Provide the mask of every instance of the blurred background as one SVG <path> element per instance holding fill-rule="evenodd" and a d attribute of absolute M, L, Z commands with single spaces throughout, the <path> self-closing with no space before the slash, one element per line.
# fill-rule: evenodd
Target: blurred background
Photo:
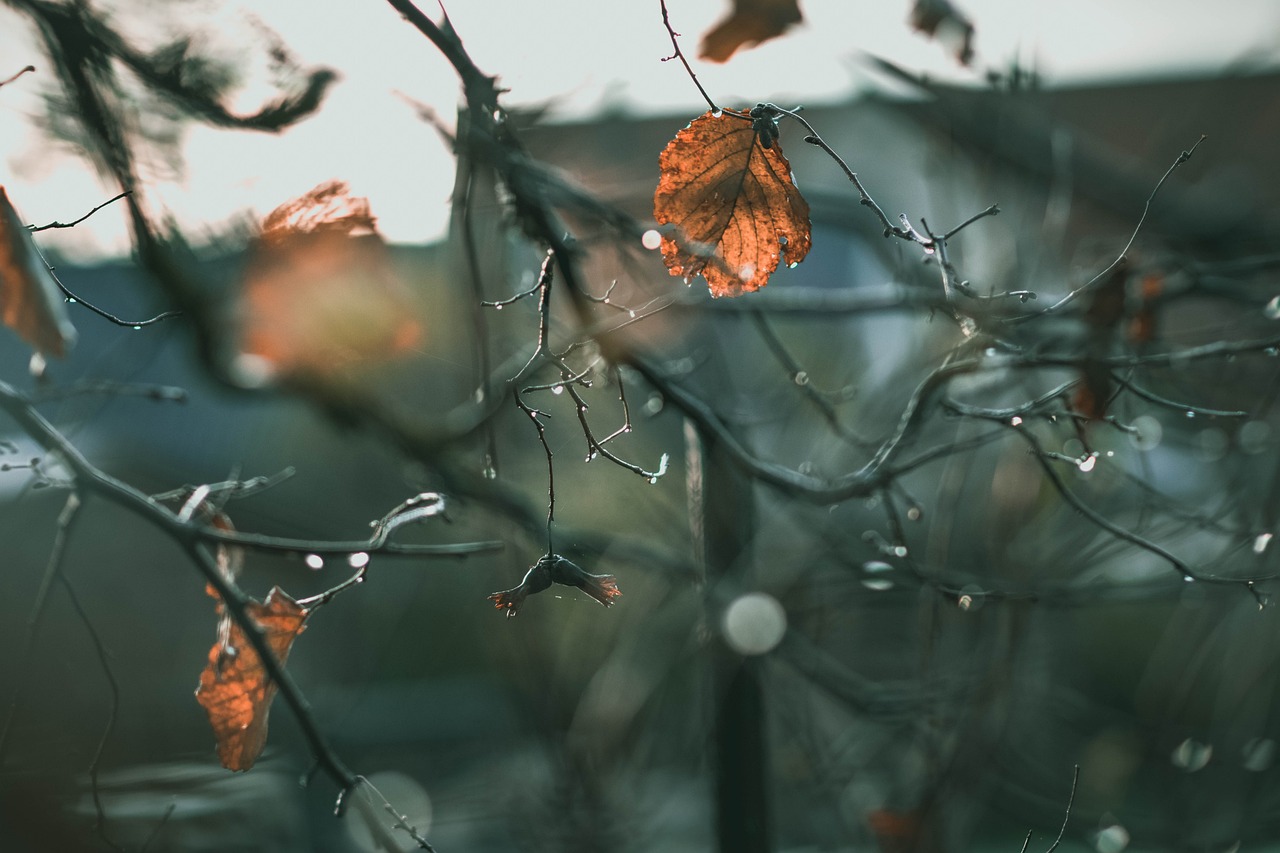
<path fill-rule="evenodd" d="M 610 448 L 649 470 L 667 453 L 671 469 L 655 483 L 589 454 L 567 393 L 541 393 L 555 465 L 557 547 L 592 572 L 616 574 L 623 595 L 609 611 L 571 587 L 552 587 L 505 620 L 484 596 L 514 586 L 545 549 L 546 456 L 524 413 L 505 405 L 482 431 L 425 458 L 344 416 L 342 391 L 295 386 L 251 392 L 219 380 L 184 318 L 133 329 L 68 306 L 81 340 L 39 380 L 18 337 L 0 335 L 0 379 L 45 396 L 38 408 L 100 468 L 147 492 L 295 469 L 281 484 L 227 507 L 239 530 L 313 539 L 361 540 L 372 521 L 421 490 L 449 493 L 449 516 L 396 531 L 398 542 L 502 541 L 501 551 L 463 558 L 373 556 L 366 583 L 316 612 L 288 662 L 335 749 L 441 851 L 722 850 L 733 723 L 761 802 L 740 801 L 741 821 L 767 824 L 760 850 L 945 851 L 1046 849 L 1072 806 L 1061 850 L 1267 850 L 1280 829 L 1277 583 L 1190 583 L 1157 554 L 1121 539 L 1064 497 L 1041 463 L 1091 512 L 1166 549 L 1204 576 L 1243 578 L 1275 573 L 1278 367 L 1274 348 L 1225 348 L 1276 336 L 1279 83 L 1272 4 L 1165 4 L 1160 14 L 1098 2 L 1055 12 L 996 1 L 964 3 L 977 54 L 969 65 L 907 25 L 910 3 L 872 7 L 806 0 L 800 25 L 722 65 L 694 61 L 700 80 L 724 106 L 796 102 L 888 213 L 948 230 L 996 202 L 1002 210 L 951 240 L 951 260 L 981 295 L 1031 289 L 1042 307 L 1089 280 L 1123 252 L 1155 186 L 1181 152 L 1209 137 L 1161 188 L 1111 292 L 1120 309 L 1093 298 L 978 347 L 938 301 L 938 266 L 883 232 L 838 167 L 785 122 L 781 140 L 812 213 L 813 252 L 750 299 L 710 301 L 698 279 L 687 292 L 640 240 L 576 211 L 583 278 L 610 316 L 641 314 L 626 340 L 712 409 L 759 458 L 820 479 L 857 471 L 894 432 L 917 386 L 956 352 L 984 360 L 932 402 L 904 457 L 934 455 L 870 494 L 835 502 L 747 480 L 702 443 L 678 406 L 632 371 L 581 354 L 597 436 L 632 423 Z M 181 549 L 144 521 L 99 499 L 87 502 L 62 564 L 76 598 L 55 586 L 37 623 L 30 623 L 66 494 L 63 469 L 7 420 L 0 420 L 0 643 L 12 651 L 0 663 L 0 836 L 4 850 L 409 850 L 414 841 L 361 793 L 341 820 L 288 710 L 277 702 L 265 756 L 244 775 L 219 768 L 207 719 L 191 695 L 217 630 L 213 604 Z M 152 48 L 182 33 L 237 71 L 232 108 L 250 113 L 293 71 L 328 65 L 343 75 L 315 115 L 277 134 L 244 134 L 158 118 L 137 132 L 147 204 L 186 235 L 211 299 L 232 307 L 252 269 L 255 226 L 275 206 L 335 176 L 368 198 L 421 334 L 411 353 L 359 375 L 362 401 L 426 426 L 474 397 L 477 370 L 519 368 L 537 337 L 537 307 L 527 298 L 475 322 L 476 305 L 533 287 L 543 251 L 522 237 L 505 192 L 451 151 L 459 89 L 451 68 L 388 7 L 305 5 L 123 2 L 96 6 L 119 31 Z M 532 156 L 603 202 L 647 225 L 662 147 L 706 106 L 676 62 L 657 4 L 471 4 L 448 13 L 476 63 L 513 91 L 504 100 Z M 0 12 L 0 75 L 39 68 L 0 90 L 4 186 L 26 222 L 74 219 L 118 190 L 76 152 L 76 137 L 46 108 L 57 85 L 20 3 Z M 125 318 L 148 317 L 172 303 L 129 256 L 128 219 L 116 206 L 37 240 L 69 289 Z M 259 599 L 275 584 L 302 598 L 348 578 L 348 563 L 249 553 L 240 583 Z M 1095 420 L 1085 401 L 1052 390 L 1080 377 L 1088 360 L 1207 346 L 1224 354 L 1133 365 Z M 669 4 L 689 57 L 728 3 Z M 182 387 L 184 403 L 125 393 L 67 393 L 83 380 Z M 583 336 L 569 307 L 553 301 L 550 327 L 557 349 Z M 105 648 L 114 690 L 85 621 Z M 96 795 L 86 772 L 101 747 Z"/>

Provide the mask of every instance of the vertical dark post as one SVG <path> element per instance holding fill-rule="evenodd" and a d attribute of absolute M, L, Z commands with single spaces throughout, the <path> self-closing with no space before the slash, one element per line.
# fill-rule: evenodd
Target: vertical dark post
<path fill-rule="evenodd" d="M 690 462 L 701 470 L 691 472 L 690 491 L 695 546 L 700 551 L 706 578 L 706 615 L 712 635 L 709 648 L 713 739 L 713 765 L 716 831 L 719 853 L 767 853 L 772 850 L 766 713 L 758 660 L 738 654 L 725 643 L 720 628 L 723 609 L 737 591 L 749 589 L 755 508 L 751 480 L 738 469 L 712 436 L 701 433 L 685 437 L 691 446 Z"/>

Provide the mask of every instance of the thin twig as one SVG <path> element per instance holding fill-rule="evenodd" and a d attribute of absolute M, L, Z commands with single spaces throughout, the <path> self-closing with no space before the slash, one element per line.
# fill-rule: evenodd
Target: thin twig
<path fill-rule="evenodd" d="M 1058 848 L 1064 836 L 1070 819 L 1070 815 L 1077 788 L 1080 771 L 1080 767 L 1078 764 L 1074 766 L 1073 778 L 1068 801 L 1065 811 L 1063 822 L 1057 837 L 1045 853 L 1051 853 Z"/>
<path fill-rule="evenodd" d="M 1187 150 L 1182 151 L 1159 180 L 1145 201 L 1141 215 L 1125 246 L 1111 263 L 1083 285 L 1071 291 L 1057 302 L 1038 312 L 1013 318 L 1010 322 L 1019 322 L 1043 315 L 1054 313 L 1103 280 L 1125 260 L 1145 222 L 1153 202 L 1160 189 L 1177 168 L 1188 161 L 1198 147 L 1207 137 L 1202 134 L 1196 142 Z"/>
<path fill-rule="evenodd" d="M 27 65 L 16 73 L 4 80 L 0 82 L 0 88 L 15 81 L 27 73 L 34 73 L 37 69 L 32 65 Z"/>
<path fill-rule="evenodd" d="M 83 222 L 105 207 L 131 194 L 133 190 L 125 190 L 112 198 L 96 206 L 87 213 L 79 218 L 69 223 L 65 223 L 57 221 L 41 226 L 30 225 L 26 226 L 31 233 L 36 233 L 51 229 L 61 229 L 74 227 Z"/>
<path fill-rule="evenodd" d="M 719 108 L 702 86 L 679 45 L 678 40 L 679 35 L 670 23 L 666 0 L 660 0 L 663 23 L 670 37 L 674 52 L 671 56 L 665 57 L 661 60 L 665 62 L 674 59 L 679 59 L 683 65 L 688 75 L 709 107 L 712 112 L 718 111 Z"/>
<path fill-rule="evenodd" d="M 18 709 L 22 701 L 24 689 L 30 674 L 30 661 L 36 635 L 48 601 L 49 592 L 60 573 L 71 524 L 76 516 L 81 499 L 78 493 L 72 492 L 68 497 L 60 514 L 46 566 L 27 620 L 21 642 L 17 650 L 17 659 L 20 668 L 15 683 L 14 693 L 7 711 L 4 724 L 0 731 L 0 764 L 3 760 Z"/>
<path fill-rule="evenodd" d="M 89 635 L 101 668 L 109 686 L 110 700 L 108 716 L 88 769 L 95 814 L 95 830 L 101 839 L 114 850 L 123 851 L 122 847 L 108 837 L 105 830 L 106 816 L 100 793 L 99 772 L 103 753 L 110 738 L 114 731 L 119 712 L 120 694 L 119 684 L 113 670 L 109 656 L 102 640 L 65 572 L 59 572 L 58 577 L 74 609 Z"/>

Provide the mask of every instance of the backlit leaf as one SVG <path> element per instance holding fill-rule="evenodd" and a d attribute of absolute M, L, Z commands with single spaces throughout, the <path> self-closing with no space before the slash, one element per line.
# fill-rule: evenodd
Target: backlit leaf
<path fill-rule="evenodd" d="M 30 231 L 25 227 L 11 203 L 4 188 L 0 185 L 0 319 L 41 353 L 63 357 L 76 339 L 76 331 L 67 317 L 64 296 L 35 248 Z"/>
<path fill-rule="evenodd" d="M 377 232 L 367 199 L 350 197 L 345 183 L 331 181 L 280 207 L 267 216 L 247 263 L 239 309 L 241 334 L 238 376 L 247 385 L 262 385 L 279 378 L 321 383 L 352 378 L 359 371 L 412 351 L 421 341 L 422 329 L 413 297 L 395 269 L 387 247 Z"/>
<path fill-rule="evenodd" d="M 664 234 L 660 247 L 670 273 L 688 278 L 701 273 L 714 296 L 737 295 L 764 287 L 784 253 L 789 264 L 801 261 L 810 249 L 809 207 L 795 186 L 770 117 L 725 111 L 718 115 L 709 111 L 681 130 L 660 155 L 660 181 L 655 195 L 654 212 L 656 222 L 678 226 L 678 232 Z"/>
<path fill-rule="evenodd" d="M 783 34 L 790 26 L 803 20 L 797 0 L 733 0 L 733 7 L 730 14 L 704 35 L 699 51 L 702 58 L 717 62 L 725 62 L 742 46 L 750 47 Z"/>
<path fill-rule="evenodd" d="M 240 628 L 230 617 L 223 602 L 218 600 L 218 641 L 212 646 L 195 695 L 208 714 L 217 743 L 217 751 L 223 766 L 231 770 L 249 770 L 261 753 L 266 741 L 269 709 L 278 686 L 269 679 L 260 659 Z M 268 594 L 264 602 L 251 601 L 246 608 L 249 616 L 261 627 L 268 645 L 282 666 L 287 660 L 293 641 L 302 631 L 309 612 L 276 586 Z M 215 598 L 219 598 L 211 587 L 207 590 Z"/>

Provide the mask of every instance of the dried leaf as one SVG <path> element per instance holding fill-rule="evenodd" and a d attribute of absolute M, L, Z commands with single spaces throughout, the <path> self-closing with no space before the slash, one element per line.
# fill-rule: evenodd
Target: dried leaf
<path fill-rule="evenodd" d="M 660 181 L 655 195 L 654 214 L 658 223 L 678 225 L 681 233 L 664 235 L 660 246 L 670 273 L 687 278 L 703 274 L 713 296 L 737 295 L 764 287 L 783 253 L 792 265 L 802 260 L 810 249 L 809 207 L 793 183 L 790 166 L 781 149 L 774 120 L 761 106 L 749 113 L 705 113 L 679 132 L 660 155 Z"/>
<path fill-rule="evenodd" d="M 367 199 L 350 197 L 345 184 L 331 181 L 276 209 L 264 219 L 263 233 L 251 252 L 245 272 L 240 306 L 241 352 L 236 364 L 242 383 L 257 386 L 281 378 L 315 382 L 348 379 L 361 368 L 376 365 L 411 351 L 421 342 L 422 331 L 413 297 L 395 270 L 386 245 L 377 233 Z"/>
<path fill-rule="evenodd" d="M 909 20 L 912 27 L 925 35 L 936 39 L 949 49 L 960 64 L 967 66 L 972 62 L 974 52 L 973 48 L 974 26 L 965 14 L 948 0 L 917 0 L 912 8 Z"/>
<path fill-rule="evenodd" d="M 730 14 L 704 35 L 699 50 L 701 58 L 721 63 L 726 62 L 741 46 L 751 47 L 781 35 L 792 25 L 803 21 L 797 0 L 733 0 L 733 7 Z"/>
<path fill-rule="evenodd" d="M 0 185 L 0 319 L 41 353 L 63 357 L 75 342 L 76 332 L 67 316 L 64 296 L 36 249 L 29 230 L 25 227 L 11 203 L 4 188 Z"/>
<path fill-rule="evenodd" d="M 515 588 L 491 594 L 487 597 L 495 603 L 495 607 L 506 612 L 507 617 L 516 616 L 526 597 L 544 591 L 554 583 L 578 587 L 605 607 L 610 607 L 621 594 L 615 576 L 604 574 L 591 574 L 564 557 L 555 554 L 542 557 L 526 573 L 520 584 Z"/>
<path fill-rule="evenodd" d="M 270 680 L 257 653 L 226 611 L 225 604 L 218 600 L 218 640 L 211 649 L 195 695 L 208 714 L 217 743 L 218 755 L 224 767 L 231 770 L 248 770 L 254 765 L 266 742 L 269 709 L 278 686 Z M 249 615 L 263 630 L 267 643 L 283 667 L 287 660 L 293 641 L 302 631 L 309 612 L 276 586 L 268 594 L 263 604 L 252 600 L 246 608 Z M 218 599 L 216 592 L 209 588 L 209 594 Z"/>

